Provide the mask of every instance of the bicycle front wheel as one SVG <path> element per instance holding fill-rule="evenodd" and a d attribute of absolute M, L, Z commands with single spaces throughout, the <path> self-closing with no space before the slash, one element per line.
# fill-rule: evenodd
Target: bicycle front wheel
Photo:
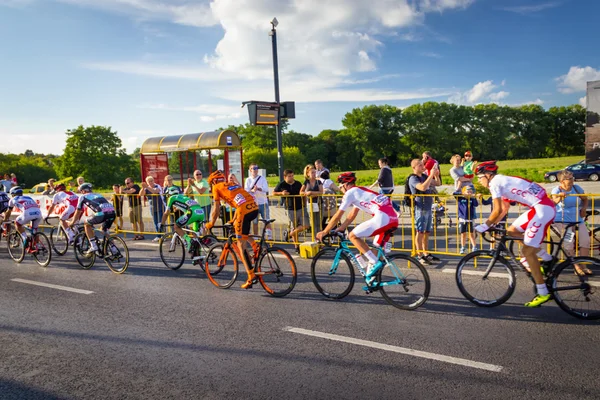
<path fill-rule="evenodd" d="M 43 267 L 47 267 L 51 260 L 52 251 L 50 242 L 48 238 L 43 232 L 38 232 L 33 235 L 32 239 L 33 241 L 31 246 L 34 246 L 34 250 L 32 254 L 34 258 L 39 265 Z"/>
<path fill-rule="evenodd" d="M 549 283 L 556 302 L 563 310 L 579 319 L 592 320 L 600 319 L 600 261 L 594 257 L 576 257 L 559 265 L 553 279 Z"/>
<path fill-rule="evenodd" d="M 50 233 L 50 241 L 52 248 L 56 254 L 61 256 L 65 255 L 68 249 L 69 243 L 68 237 L 64 230 L 60 225 L 57 227 L 53 227 Z"/>
<path fill-rule="evenodd" d="M 73 247 L 76 259 L 79 265 L 84 269 L 90 269 L 94 265 L 96 256 L 95 253 L 84 254 L 89 250 L 91 246 L 89 240 L 84 232 L 75 235 Z"/>
<path fill-rule="evenodd" d="M 129 263 L 129 253 L 128 248 L 123 239 L 117 236 L 111 236 L 106 238 L 105 245 L 103 250 L 104 254 L 104 260 L 111 271 L 118 274 L 122 274 L 127 270 Z"/>
<path fill-rule="evenodd" d="M 177 270 L 183 265 L 185 258 L 185 246 L 181 238 L 176 233 L 167 233 L 160 238 L 159 245 L 159 251 L 162 262 L 169 268 L 173 270 Z"/>
<path fill-rule="evenodd" d="M 388 263 L 377 273 L 377 285 L 384 299 L 391 305 L 397 308 L 407 310 L 413 310 L 424 304 L 428 298 L 430 291 L 430 279 L 427 271 L 415 258 L 402 254 L 394 254 L 387 257 Z"/>
<path fill-rule="evenodd" d="M 285 296 L 291 292 L 295 286 L 297 279 L 297 274 L 295 262 L 289 253 L 282 248 L 274 247 L 268 247 L 261 255 L 256 267 L 255 273 L 261 285 L 267 293 L 275 297 L 281 297 Z"/>
<path fill-rule="evenodd" d="M 200 248 L 197 250 L 201 253 L 198 255 L 202 255 L 206 256 L 211 247 L 215 244 L 219 243 L 219 241 L 216 236 L 215 236 L 211 234 L 207 234 L 198 239 L 198 243 L 200 244 Z M 205 263 L 200 263 L 200 266 L 203 271 L 205 267 Z"/>
<path fill-rule="evenodd" d="M 229 243 L 217 243 L 210 248 L 204 262 L 204 269 L 210 282 L 217 287 L 223 289 L 231 287 L 237 278 L 238 272 L 238 260 L 236 255 Z"/>
<path fill-rule="evenodd" d="M 314 258 L 311 264 L 311 276 L 313 283 L 319 292 L 326 297 L 332 299 L 341 299 L 348 295 L 352 290 L 355 280 L 355 273 L 349 258 L 346 254 L 334 248 L 323 248 Z"/>
<path fill-rule="evenodd" d="M 513 268 L 505 259 L 501 257 L 494 261 L 494 252 L 482 250 L 470 253 L 460 260 L 456 270 L 456 282 L 460 291 L 466 299 L 479 306 L 486 307 L 494 307 L 502 304 L 508 300 L 515 291 L 516 283 L 515 274 Z M 485 278 L 484 276 L 486 271 L 492 262 L 494 263 L 490 272 Z"/>
<path fill-rule="evenodd" d="M 23 239 L 19 232 L 15 230 L 8 235 L 8 251 L 10 256 L 15 262 L 19 263 L 23 261 L 25 253 Z"/>

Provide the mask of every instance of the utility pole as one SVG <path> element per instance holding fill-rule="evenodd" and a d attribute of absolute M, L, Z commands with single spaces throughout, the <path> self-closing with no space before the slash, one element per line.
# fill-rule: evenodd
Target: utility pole
<path fill-rule="evenodd" d="M 273 69 L 274 75 L 275 102 L 280 106 L 279 82 L 278 73 L 277 41 L 276 36 L 276 28 L 278 25 L 278 20 L 274 17 L 271 22 L 272 28 L 269 34 L 272 38 Z M 280 181 L 283 181 L 283 174 L 284 166 L 283 162 L 282 141 L 281 111 L 280 110 L 276 127 L 277 152 L 278 162 L 278 169 Z"/>

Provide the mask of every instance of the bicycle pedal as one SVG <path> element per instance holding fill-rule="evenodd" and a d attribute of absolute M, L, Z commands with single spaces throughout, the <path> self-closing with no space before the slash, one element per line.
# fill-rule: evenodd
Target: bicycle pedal
<path fill-rule="evenodd" d="M 363 290 L 365 291 L 365 294 L 369 294 L 373 293 L 373 290 L 369 288 L 366 288 L 366 290 L 363 286 Z"/>

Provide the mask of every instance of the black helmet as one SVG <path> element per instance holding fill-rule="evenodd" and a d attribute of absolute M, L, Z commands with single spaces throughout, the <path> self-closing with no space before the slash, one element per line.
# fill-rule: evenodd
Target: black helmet
<path fill-rule="evenodd" d="M 83 183 L 78 187 L 78 191 L 81 192 L 91 192 L 92 190 L 92 184 L 90 183 Z"/>

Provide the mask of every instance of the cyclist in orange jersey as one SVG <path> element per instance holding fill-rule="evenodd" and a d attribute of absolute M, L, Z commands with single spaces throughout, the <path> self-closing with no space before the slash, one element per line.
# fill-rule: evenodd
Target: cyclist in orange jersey
<path fill-rule="evenodd" d="M 238 182 L 228 181 L 222 171 L 218 170 L 209 175 L 208 182 L 212 188 L 214 203 L 209 221 L 205 226 L 207 229 L 211 229 L 218 217 L 220 206 L 219 202 L 222 200 L 232 207 L 236 209 L 232 222 L 242 260 L 248 275 L 247 281 L 240 288 L 247 289 L 251 288 L 255 277 L 254 271 L 244 251 L 247 242 L 250 242 L 255 255 L 258 254 L 258 247 L 253 238 L 248 236 L 250 232 L 251 222 L 258 217 L 258 206 L 255 201 L 253 196 L 242 188 Z"/>

